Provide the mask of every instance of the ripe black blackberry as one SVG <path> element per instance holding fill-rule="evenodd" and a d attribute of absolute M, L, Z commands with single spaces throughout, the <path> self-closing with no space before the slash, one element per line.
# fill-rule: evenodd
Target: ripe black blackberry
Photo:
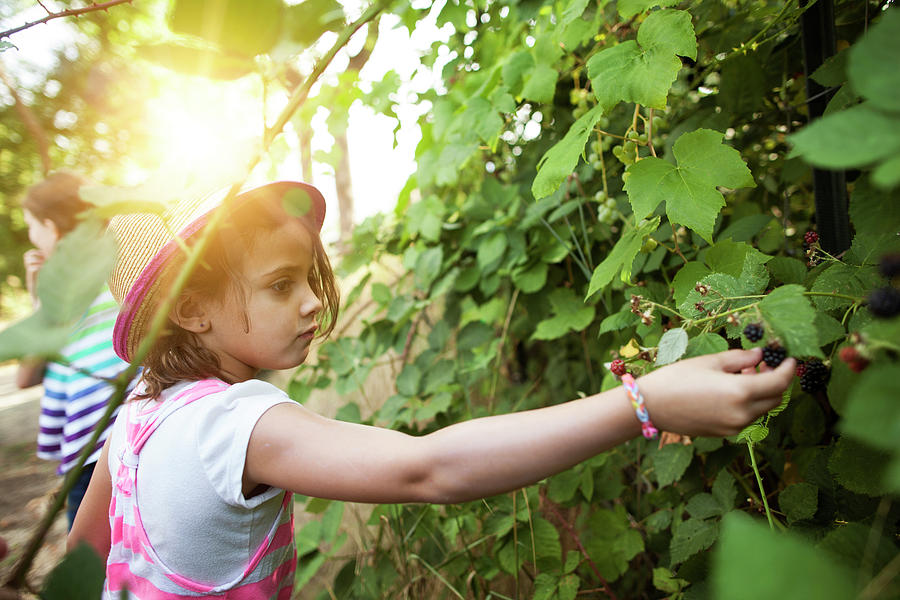
<path fill-rule="evenodd" d="M 879 272 L 885 277 L 889 279 L 900 274 L 900 253 L 893 253 L 882 256 L 879 262 Z"/>
<path fill-rule="evenodd" d="M 890 318 L 900 313 L 900 292 L 892 287 L 875 288 L 869 295 L 867 302 L 869 310 L 874 316 L 884 318 Z"/>
<path fill-rule="evenodd" d="M 769 367 L 774 368 L 778 367 L 784 360 L 787 356 L 787 352 L 784 348 L 777 344 L 771 344 L 763 348 L 763 360 Z"/>
<path fill-rule="evenodd" d="M 800 381 L 801 388 L 804 392 L 811 393 L 824 389 L 830 377 L 830 370 L 820 360 L 813 360 L 806 363 L 806 369 Z"/>
<path fill-rule="evenodd" d="M 749 341 L 754 343 L 762 339 L 764 331 L 761 325 L 757 323 L 748 324 L 744 329 L 743 332 L 746 337 Z"/>

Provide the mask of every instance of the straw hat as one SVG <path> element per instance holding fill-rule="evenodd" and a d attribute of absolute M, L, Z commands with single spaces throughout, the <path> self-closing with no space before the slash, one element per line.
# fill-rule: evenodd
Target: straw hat
<path fill-rule="evenodd" d="M 119 254 L 109 282 L 111 292 L 121 307 L 113 330 L 113 344 L 116 354 L 125 361 L 131 361 L 152 320 L 162 273 L 167 265 L 179 252 L 179 244 L 171 236 L 170 231 L 178 232 L 178 237 L 186 241 L 199 232 L 209 220 L 213 210 L 217 208 L 227 195 L 227 188 L 196 200 L 181 202 L 167 210 L 163 217 L 148 213 L 118 215 L 111 220 L 110 227 L 118 240 Z M 297 202 L 285 200 L 294 208 L 303 207 L 305 215 L 292 211 L 299 218 L 310 217 L 317 231 L 321 230 L 325 214 L 325 202 L 321 193 L 312 185 L 294 181 L 279 181 L 244 190 L 235 197 L 229 206 L 236 208 L 248 202 L 269 199 L 282 199 L 290 193 L 298 195 Z"/>

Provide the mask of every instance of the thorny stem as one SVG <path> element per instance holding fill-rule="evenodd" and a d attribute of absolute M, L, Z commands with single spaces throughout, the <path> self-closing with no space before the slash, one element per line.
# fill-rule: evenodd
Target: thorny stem
<path fill-rule="evenodd" d="M 132 0 L 110 0 L 110 1 L 81 8 L 64 10 L 57 13 L 50 13 L 46 16 L 42 18 L 11 29 L 0 32 L 0 39 L 7 37 L 37 25 L 49 22 L 51 20 L 65 17 L 78 16 L 84 14 L 103 10 L 104 11 L 111 7 L 118 5 L 132 2 Z"/>

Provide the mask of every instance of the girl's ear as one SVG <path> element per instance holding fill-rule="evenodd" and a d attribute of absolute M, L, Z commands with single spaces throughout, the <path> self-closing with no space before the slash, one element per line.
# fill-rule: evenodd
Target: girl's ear
<path fill-rule="evenodd" d="M 205 303 L 200 299 L 190 294 L 182 294 L 179 297 L 169 315 L 169 319 L 174 323 L 186 330 L 195 333 L 202 333 L 208 331 L 210 327 L 210 320 L 205 308 Z"/>

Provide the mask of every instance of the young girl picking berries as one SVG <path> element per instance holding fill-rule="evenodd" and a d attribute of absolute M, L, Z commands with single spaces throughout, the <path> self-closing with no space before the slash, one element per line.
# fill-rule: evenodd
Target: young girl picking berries
<path fill-rule="evenodd" d="M 168 314 L 169 326 L 146 357 L 142 380 L 119 415 L 97 468 L 68 540 L 70 546 L 86 541 L 107 560 L 105 598 L 119 598 L 126 588 L 132 599 L 202 597 L 232 598 L 290 598 L 296 559 L 293 537 L 291 493 L 349 501 L 376 503 L 416 502 L 455 503 L 491 496 L 532 484 L 643 433 L 652 437 L 655 428 L 690 435 L 731 435 L 779 403 L 795 369 L 791 358 L 776 369 L 758 368 L 760 350 L 737 350 L 680 361 L 635 380 L 625 374 L 623 387 L 546 408 L 461 422 L 419 438 L 380 428 L 326 419 L 290 400 L 281 390 L 254 378 L 259 370 L 292 368 L 304 362 L 314 338 L 328 335 L 339 310 L 334 278 L 319 237 L 326 204 L 316 188 L 297 182 L 276 182 L 241 193 L 231 203 L 196 270 Z M 114 332 L 115 349 L 124 360 L 132 359 L 185 256 L 157 215 L 118 216 L 112 224 L 121 248 L 110 286 L 123 305 Z M 181 205 L 168 217 L 170 226 L 188 245 L 199 238 L 216 200 Z"/>

